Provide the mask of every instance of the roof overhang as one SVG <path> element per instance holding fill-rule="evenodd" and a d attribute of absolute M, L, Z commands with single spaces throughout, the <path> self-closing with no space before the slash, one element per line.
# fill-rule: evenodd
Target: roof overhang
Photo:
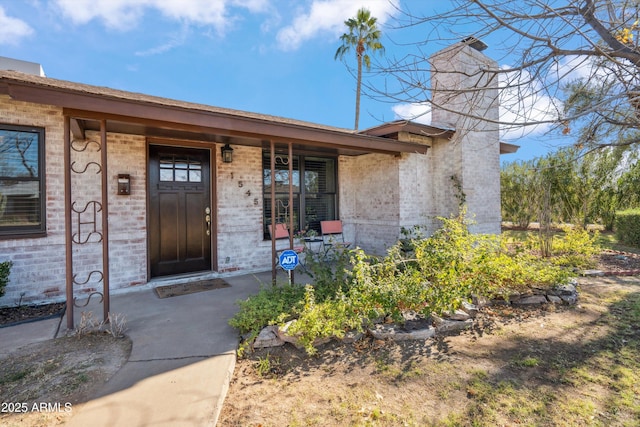
<path fill-rule="evenodd" d="M 369 135 L 395 139 L 400 135 L 404 133 L 423 137 L 427 139 L 437 138 L 450 139 L 456 131 L 452 129 L 445 129 L 406 120 L 397 120 L 399 121 L 388 122 L 362 131 L 359 133 Z"/>
<path fill-rule="evenodd" d="M 360 133 L 376 136 L 395 139 L 403 141 L 415 142 L 429 144 L 434 138 L 440 138 L 450 140 L 455 133 L 455 129 L 446 129 L 404 120 L 389 122 L 363 131 Z M 518 145 L 500 142 L 500 154 L 508 154 L 515 153 L 520 148 Z"/>
<path fill-rule="evenodd" d="M 503 142 L 500 142 L 500 154 L 511 154 L 517 152 L 517 151 L 520 147 L 520 146 Z"/>
<path fill-rule="evenodd" d="M 0 92 L 20 101 L 63 107 L 63 114 L 73 119 L 72 131 L 75 137 L 81 137 L 86 130 L 98 130 L 102 121 L 106 121 L 107 132 L 126 133 L 152 137 L 191 140 L 206 142 L 227 142 L 240 145 L 262 146 L 265 141 L 275 141 L 279 143 L 293 143 L 297 149 L 348 155 L 357 155 L 369 153 L 381 153 L 397 155 L 404 153 L 426 153 L 428 146 L 418 143 L 397 141 L 371 134 L 358 134 L 353 131 L 278 117 L 238 111 L 179 101 L 99 87 L 74 83 L 9 71 L 0 73 Z"/>

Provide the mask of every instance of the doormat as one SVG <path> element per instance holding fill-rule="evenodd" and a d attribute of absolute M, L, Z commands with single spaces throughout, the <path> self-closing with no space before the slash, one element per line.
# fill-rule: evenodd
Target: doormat
<path fill-rule="evenodd" d="M 154 290 L 159 298 L 165 298 L 183 295 L 216 289 L 231 287 L 228 283 L 221 279 L 217 278 L 215 279 L 205 280 L 194 282 L 179 284 L 156 287 Z"/>

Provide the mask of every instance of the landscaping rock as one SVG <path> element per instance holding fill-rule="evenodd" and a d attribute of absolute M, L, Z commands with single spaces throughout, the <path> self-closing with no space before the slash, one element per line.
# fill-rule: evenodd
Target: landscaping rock
<path fill-rule="evenodd" d="M 559 286 L 549 291 L 549 296 L 557 296 L 562 299 L 565 304 L 572 305 L 576 303 L 578 298 L 578 292 L 576 286 L 578 282 L 573 282 L 568 284 Z"/>
<path fill-rule="evenodd" d="M 557 293 L 557 295 L 573 295 L 577 294 L 577 290 L 576 286 L 572 283 L 567 284 L 559 286 L 554 289 Z"/>
<path fill-rule="evenodd" d="M 548 299 L 550 303 L 555 304 L 562 304 L 563 302 L 563 300 L 559 297 L 555 295 L 547 295 L 547 299 Z"/>
<path fill-rule="evenodd" d="M 289 334 L 288 331 L 290 327 L 296 320 L 292 320 L 277 328 L 277 332 L 278 338 L 284 342 L 292 344 L 298 348 L 300 347 L 299 343 L 299 339 L 295 336 Z"/>
<path fill-rule="evenodd" d="M 605 273 L 603 271 L 599 270 L 591 269 L 593 270 L 585 270 L 580 273 L 582 276 L 589 277 L 600 277 L 605 275 Z"/>
<path fill-rule="evenodd" d="M 472 303 L 479 309 L 481 309 L 490 304 L 490 300 L 486 297 L 474 294 L 472 294 Z"/>
<path fill-rule="evenodd" d="M 278 326 L 273 325 L 263 328 L 254 342 L 253 347 L 256 348 L 263 348 L 281 346 L 285 344 L 283 340 L 279 338 L 278 333 Z"/>
<path fill-rule="evenodd" d="M 402 326 L 401 324 L 401 328 L 406 332 L 423 329 L 428 328 L 432 325 L 433 322 L 431 317 L 425 319 L 423 316 L 419 316 L 411 320 L 406 320 Z"/>
<path fill-rule="evenodd" d="M 573 295 L 560 295 L 560 297 L 563 301 L 565 303 L 569 305 L 573 305 L 576 304 L 578 297 L 577 293 Z"/>
<path fill-rule="evenodd" d="M 436 332 L 434 328 L 430 327 L 409 331 L 405 331 L 394 325 L 376 325 L 375 327 L 369 330 L 369 331 L 374 338 L 382 340 L 387 339 L 391 339 L 395 341 L 416 340 L 425 340 L 433 337 Z"/>
<path fill-rule="evenodd" d="M 452 320 L 463 321 L 470 319 L 471 316 L 465 311 L 461 310 L 456 310 L 450 314 L 449 313 L 448 318 Z"/>
<path fill-rule="evenodd" d="M 475 305 L 464 301 L 463 300 L 461 308 L 472 318 L 475 318 L 479 312 L 479 308 Z"/>
<path fill-rule="evenodd" d="M 544 295 L 533 295 L 527 297 L 521 298 L 516 301 L 513 302 L 513 305 L 521 306 L 532 305 L 546 304 L 548 302 L 546 296 Z"/>
<path fill-rule="evenodd" d="M 435 331 L 437 335 L 444 335 L 460 331 L 471 328 L 474 321 L 470 319 L 465 321 L 443 320 L 441 323 L 436 325 Z"/>
<path fill-rule="evenodd" d="M 364 335 L 362 332 L 354 331 L 347 331 L 342 339 L 342 342 L 346 344 L 351 344 L 361 340 Z"/>

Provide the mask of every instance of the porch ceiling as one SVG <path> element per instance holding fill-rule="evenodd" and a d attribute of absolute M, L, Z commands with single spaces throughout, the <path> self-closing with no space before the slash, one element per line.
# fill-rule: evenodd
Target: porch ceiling
<path fill-rule="evenodd" d="M 239 145 L 262 146 L 265 141 L 273 140 L 279 143 L 293 143 L 296 149 L 350 155 L 373 153 L 397 154 L 404 153 L 427 153 L 428 145 L 411 142 L 403 142 L 373 135 L 365 135 L 349 130 L 284 118 L 215 107 L 59 80 L 11 71 L 0 71 L 0 94 L 6 94 L 15 100 L 63 107 L 63 114 L 72 118 L 72 131 L 75 137 L 81 137 L 86 130 L 99 130 L 101 121 L 105 119 L 108 132 L 127 133 L 151 137 L 213 142 L 221 142 Z"/>

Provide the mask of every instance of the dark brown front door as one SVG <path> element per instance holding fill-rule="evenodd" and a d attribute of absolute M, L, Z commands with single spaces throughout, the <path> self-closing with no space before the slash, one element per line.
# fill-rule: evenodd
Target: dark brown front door
<path fill-rule="evenodd" d="M 158 145 L 150 145 L 149 154 L 149 197 L 150 202 L 149 227 L 150 272 L 152 277 L 211 270 L 211 238 L 210 234 L 212 219 L 210 184 L 210 151 L 201 149 L 170 147 Z"/>

